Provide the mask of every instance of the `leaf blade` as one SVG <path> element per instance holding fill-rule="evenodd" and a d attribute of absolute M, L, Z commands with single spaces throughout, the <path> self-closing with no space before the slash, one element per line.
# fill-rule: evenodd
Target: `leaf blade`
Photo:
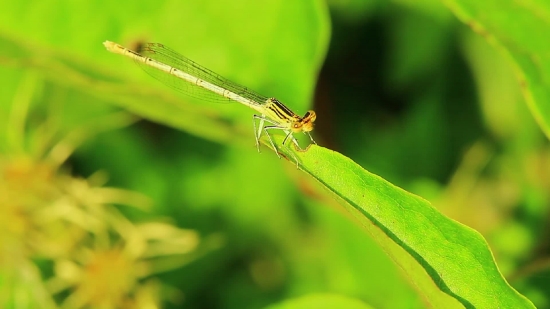
<path fill-rule="evenodd" d="M 368 230 L 372 228 L 381 230 L 386 237 L 379 237 L 375 240 L 385 247 L 387 242 L 393 242 L 406 251 L 427 273 L 439 289 L 459 302 L 465 308 L 534 308 L 531 302 L 511 287 L 499 272 L 487 243 L 478 232 L 444 216 L 427 201 L 402 189 L 397 187 L 378 176 L 370 173 L 345 156 L 325 148 L 314 145 L 304 152 L 294 151 L 294 155 L 300 159 L 300 167 L 343 201 L 344 207 Z M 406 270 L 408 261 L 406 257 L 388 252 L 397 264 Z M 441 300 L 436 299 L 430 300 L 433 295 L 424 295 L 433 304 Z M 424 294 L 434 293 L 425 287 L 420 292 Z M 413 272 L 406 275 L 417 276 Z"/>

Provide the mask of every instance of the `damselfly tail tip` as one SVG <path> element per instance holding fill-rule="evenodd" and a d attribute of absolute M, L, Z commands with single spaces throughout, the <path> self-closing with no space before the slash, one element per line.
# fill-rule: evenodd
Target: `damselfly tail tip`
<path fill-rule="evenodd" d="M 116 48 L 115 47 L 117 44 L 113 42 L 106 40 L 108 41 L 103 42 L 103 44 L 108 51 L 112 51 Z"/>

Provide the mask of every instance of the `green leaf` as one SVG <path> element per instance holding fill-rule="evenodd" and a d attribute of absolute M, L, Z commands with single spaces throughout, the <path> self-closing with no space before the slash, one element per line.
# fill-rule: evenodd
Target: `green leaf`
<path fill-rule="evenodd" d="M 547 39 L 550 32 L 550 2 L 544 0 L 522 1 L 505 0 L 501 1 L 451 0 L 445 0 L 446 5 L 450 8 L 459 19 L 505 54 L 512 64 L 527 103 L 534 117 L 545 134 L 550 138 L 550 88 L 550 40 Z"/>
<path fill-rule="evenodd" d="M 370 309 L 371 307 L 358 300 L 339 295 L 327 294 L 313 294 L 285 301 L 278 304 L 272 305 L 264 308 L 267 309 L 330 309 L 336 308 L 357 309 Z"/>
<path fill-rule="evenodd" d="M 300 163 L 300 168 L 326 187 L 387 252 L 416 285 L 427 301 L 437 308 L 456 308 L 456 304 L 438 293 L 416 266 L 420 266 L 439 290 L 453 298 L 466 308 L 534 308 L 530 301 L 517 292 L 508 284 L 499 271 L 487 243 L 480 234 L 472 229 L 444 216 L 427 201 L 395 186 L 376 175 L 370 173 L 345 156 L 325 148 L 313 145 L 306 151 L 293 151 L 289 155 L 289 149 L 281 148 L 287 157 L 297 157 Z M 411 264 L 411 256 L 417 265 Z"/>

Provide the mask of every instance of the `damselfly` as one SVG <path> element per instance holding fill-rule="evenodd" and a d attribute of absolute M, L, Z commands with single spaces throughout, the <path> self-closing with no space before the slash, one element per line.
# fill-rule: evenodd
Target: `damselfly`
<path fill-rule="evenodd" d="M 143 66 L 150 75 L 183 93 L 188 94 L 198 87 L 224 98 L 244 104 L 261 114 L 253 116 L 254 132 L 257 149 L 260 151 L 260 138 L 264 132 L 278 157 L 281 158 L 269 130 L 281 130 L 286 133 L 282 143 L 284 147 L 289 139 L 301 150 L 298 142 L 293 134 L 302 132 L 308 135 L 312 143 L 315 143 L 310 133 L 313 129 L 316 118 L 316 113 L 310 109 L 302 118 L 292 111 L 278 100 L 272 97 L 266 97 L 259 95 L 245 87 L 230 81 L 192 61 L 160 43 L 145 43 L 139 53 L 107 40 L 104 45 L 108 51 L 130 57 Z"/>

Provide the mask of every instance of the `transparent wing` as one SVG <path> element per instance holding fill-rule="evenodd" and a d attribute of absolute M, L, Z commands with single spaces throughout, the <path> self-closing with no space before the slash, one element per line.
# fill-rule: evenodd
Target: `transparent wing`
<path fill-rule="evenodd" d="M 151 58 L 215 85 L 221 87 L 260 104 L 263 104 L 268 98 L 258 94 L 250 90 L 245 87 L 231 81 L 208 69 L 179 54 L 175 51 L 159 43 L 145 43 L 139 52 L 142 56 Z M 168 73 L 149 66 L 139 61 L 135 61 L 143 70 L 156 79 L 168 86 L 185 95 L 204 100 L 218 102 L 231 102 L 233 101 Z"/>

